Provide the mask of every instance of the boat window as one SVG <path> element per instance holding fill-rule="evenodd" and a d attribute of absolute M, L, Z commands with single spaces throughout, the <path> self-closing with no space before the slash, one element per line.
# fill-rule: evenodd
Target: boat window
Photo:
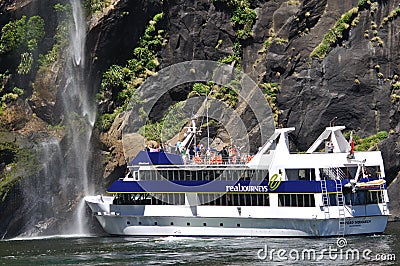
<path fill-rule="evenodd" d="M 148 193 L 136 193 L 138 194 L 132 193 L 125 193 L 123 194 L 118 194 L 114 197 L 113 204 L 118 205 L 123 205 L 142 204 L 150 204 L 150 198 Z"/>
<path fill-rule="evenodd" d="M 201 193 L 203 194 L 198 194 L 200 205 L 225 206 L 270 206 L 269 199 L 269 194 L 265 193 L 231 193 L 217 194 Z"/>
<path fill-rule="evenodd" d="M 363 190 L 365 191 L 357 191 L 354 193 L 350 192 L 346 193 L 344 193 L 345 200 L 345 204 L 348 205 L 359 205 L 374 204 L 383 203 L 383 196 L 382 191 L 369 191 Z"/>
<path fill-rule="evenodd" d="M 337 206 L 338 201 L 337 196 L 337 194 L 329 194 L 329 205 L 332 206 Z"/>
<path fill-rule="evenodd" d="M 278 194 L 278 206 L 283 207 L 315 207 L 315 199 L 313 194 Z"/>
<path fill-rule="evenodd" d="M 381 173 L 380 168 L 379 166 L 367 166 L 364 171 L 366 172 L 364 173 L 367 178 L 379 178 L 381 177 Z"/>
<path fill-rule="evenodd" d="M 285 169 L 288 180 L 315 180 L 315 169 Z"/>
<path fill-rule="evenodd" d="M 354 179 L 357 171 L 357 167 L 342 167 L 340 168 L 345 174 L 345 178 L 348 179 Z"/>
<path fill-rule="evenodd" d="M 122 194 L 117 194 L 113 200 L 113 204 L 118 205 L 171 205 L 169 204 L 178 205 L 185 205 L 185 193 L 165 193 L 161 194 L 137 193 L 124 193 Z"/>
<path fill-rule="evenodd" d="M 357 166 L 351 166 L 347 167 L 339 167 L 325 168 L 321 168 L 319 169 L 320 175 L 321 180 L 334 180 L 338 178 L 343 179 L 355 179 L 355 176 L 357 172 Z"/>
<path fill-rule="evenodd" d="M 204 170 L 194 169 L 158 169 L 140 170 L 140 178 L 143 180 L 165 180 L 163 179 L 172 180 L 212 180 L 216 179 L 225 180 L 263 180 L 268 178 L 268 170 L 252 169 L 223 169 L 209 168 Z"/>
<path fill-rule="evenodd" d="M 367 204 L 375 204 L 380 203 L 380 200 L 381 198 L 377 191 L 369 191 L 367 195 Z"/>

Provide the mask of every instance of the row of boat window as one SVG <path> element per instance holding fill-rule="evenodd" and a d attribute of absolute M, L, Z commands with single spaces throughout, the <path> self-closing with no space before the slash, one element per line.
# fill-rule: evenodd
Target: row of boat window
<path fill-rule="evenodd" d="M 231 194 L 223 193 L 225 194 L 197 193 L 197 199 L 198 205 L 227 206 L 269 206 L 269 194 L 264 193 L 254 194 Z M 176 193 L 150 194 L 142 194 L 117 194 L 114 199 L 113 204 L 120 205 L 185 205 L 185 193 Z"/>
<path fill-rule="evenodd" d="M 260 194 L 209 194 L 206 193 L 202 194 L 198 194 L 199 205 L 205 205 L 228 206 L 270 206 L 269 198 L 269 194 L 262 193 Z"/>
<path fill-rule="evenodd" d="M 268 180 L 268 171 L 259 169 L 207 169 L 201 170 L 195 169 L 191 170 L 175 169 L 155 169 L 151 170 L 143 170 L 139 171 L 140 179 L 145 180 L 211 180 L 217 179 L 224 180 Z M 348 179 L 354 179 L 357 172 L 357 167 L 342 167 L 334 169 L 326 168 L 319 168 L 319 175 L 320 179 L 337 179 L 337 177 Z M 288 180 L 316 180 L 316 169 L 312 168 L 308 169 L 285 169 L 285 173 Z M 360 171 L 360 175 L 364 174 L 365 176 L 372 177 L 379 177 L 379 166 L 369 166 Z"/>
<path fill-rule="evenodd" d="M 338 177 L 342 179 L 355 179 L 356 177 L 358 167 L 352 166 L 354 167 L 323 168 L 319 168 L 319 176 L 321 180 L 337 179 Z M 288 180 L 316 180 L 316 169 L 284 169 Z M 362 175 L 375 178 L 379 177 L 380 170 L 379 166 L 369 166 L 364 168 L 364 170 L 360 171 L 358 175 Z"/>
<path fill-rule="evenodd" d="M 225 206 L 270 206 L 269 194 L 263 193 L 244 194 L 230 193 L 218 194 L 202 193 L 197 195 L 198 205 Z M 114 199 L 114 204 L 119 205 L 185 205 L 185 193 L 174 193 L 152 194 L 139 193 L 137 194 L 117 194 Z M 358 191 L 355 193 L 343 193 L 346 206 L 347 205 L 361 205 L 383 203 L 384 201 L 382 192 L 378 191 Z M 278 206 L 283 207 L 315 207 L 315 201 L 314 194 L 278 194 Z M 338 201 L 337 194 L 328 194 L 328 201 L 330 206 L 338 206 Z"/>
<path fill-rule="evenodd" d="M 221 206 L 270 206 L 269 194 L 263 193 L 244 194 L 234 193 L 215 194 L 207 193 L 199 193 L 197 195 L 198 205 Z M 165 193 L 163 194 L 117 194 L 114 200 L 114 204 L 121 205 L 185 205 L 185 193 Z M 315 207 L 315 200 L 313 194 L 279 194 L 278 197 L 279 206 L 284 207 Z"/>
<path fill-rule="evenodd" d="M 242 169 L 224 169 L 188 170 L 182 170 L 178 169 L 174 170 L 168 169 L 170 170 L 155 169 L 157 170 L 147 170 L 139 171 L 140 178 L 143 180 L 165 180 L 163 179 L 172 180 L 212 180 L 216 179 L 225 180 L 237 180 L 241 179 L 248 180 L 263 180 L 268 178 L 268 170 Z"/>
<path fill-rule="evenodd" d="M 381 191 L 358 191 L 354 193 L 350 192 L 345 192 L 343 193 L 345 202 L 345 205 L 359 205 L 374 204 L 383 203 L 384 199 L 383 195 Z M 329 205 L 333 206 L 337 206 L 338 204 L 338 199 L 337 194 L 329 194 Z M 323 195 L 324 197 L 327 195 Z"/>
<path fill-rule="evenodd" d="M 278 194 L 278 206 L 283 207 L 315 207 L 315 199 L 313 194 Z"/>
<path fill-rule="evenodd" d="M 137 225 L 143 225 L 147 226 L 156 225 L 154 226 L 160 225 L 164 225 L 157 222 L 159 221 L 155 221 L 151 223 L 147 222 L 143 223 L 140 221 L 138 221 Z M 128 220 L 126 223 L 127 225 L 131 225 L 132 224 L 131 221 Z M 171 227 L 172 226 L 175 225 L 174 222 L 171 221 L 169 224 Z M 190 222 L 186 222 L 186 226 L 191 226 L 191 224 Z M 220 222 L 219 225 L 221 227 L 225 226 L 224 225 L 224 223 Z M 237 222 L 236 227 L 241 227 L 241 224 Z M 207 226 L 207 222 L 203 222 L 202 224 L 203 226 Z M 180 225 L 178 226 L 182 226 L 184 225 Z M 216 226 L 210 225 L 214 227 Z M 168 224 L 163 224 L 166 225 L 168 225 Z"/>

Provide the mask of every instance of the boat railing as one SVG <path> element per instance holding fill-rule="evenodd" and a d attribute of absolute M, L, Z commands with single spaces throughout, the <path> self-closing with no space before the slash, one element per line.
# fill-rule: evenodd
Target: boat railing
<path fill-rule="evenodd" d="M 330 178 L 328 179 L 334 180 L 341 179 L 345 179 L 347 178 L 346 175 L 342 169 L 338 167 L 332 167 L 330 168 L 324 168 L 323 170 L 323 174 Z"/>
<path fill-rule="evenodd" d="M 212 155 L 210 156 L 206 155 L 188 156 L 183 157 L 185 165 L 244 165 L 248 163 L 254 156 L 255 155 L 249 154 L 242 154 L 240 155 L 225 156 L 219 155 Z"/>

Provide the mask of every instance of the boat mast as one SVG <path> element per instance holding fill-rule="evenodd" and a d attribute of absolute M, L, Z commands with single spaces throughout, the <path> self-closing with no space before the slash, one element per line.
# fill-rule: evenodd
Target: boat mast
<path fill-rule="evenodd" d="M 209 115 L 208 108 L 209 110 L 208 101 L 208 96 L 206 93 L 206 115 L 207 131 L 207 151 L 211 150 L 210 149 L 210 140 L 209 123 Z"/>
<path fill-rule="evenodd" d="M 192 139 L 193 137 L 194 143 L 195 145 L 196 143 L 196 134 L 201 131 L 197 131 L 196 123 L 197 119 L 197 116 L 195 116 L 191 118 L 191 126 L 187 127 L 187 135 L 183 142 L 182 142 L 181 146 L 187 148 L 185 149 L 189 148 Z"/>

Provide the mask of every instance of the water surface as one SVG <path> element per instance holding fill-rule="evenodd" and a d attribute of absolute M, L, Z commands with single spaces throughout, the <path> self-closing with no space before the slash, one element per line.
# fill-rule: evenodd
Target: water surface
<path fill-rule="evenodd" d="M 206 238 L 172 237 L 146 238 L 100 236 L 60 236 L 42 237 L 27 239 L 15 239 L 0 241 L 0 264 L 5 265 L 70 265 L 74 264 L 87 265 L 148 265 L 171 264 L 220 265 L 320 265 L 326 264 L 333 265 L 400 265 L 400 223 L 390 223 L 384 235 L 378 235 L 346 237 L 347 244 L 342 241 L 339 248 L 336 238 Z"/>

